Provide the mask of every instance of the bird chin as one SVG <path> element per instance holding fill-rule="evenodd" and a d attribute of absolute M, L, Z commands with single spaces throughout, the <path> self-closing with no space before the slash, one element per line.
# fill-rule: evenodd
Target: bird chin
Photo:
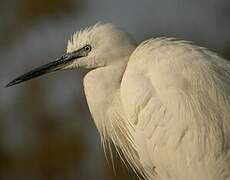
<path fill-rule="evenodd" d="M 80 61 L 82 60 L 74 60 L 73 62 L 63 67 L 61 70 L 66 70 L 71 69 L 69 70 L 73 69 L 76 69 L 80 67 L 82 67 L 82 63 Z"/>

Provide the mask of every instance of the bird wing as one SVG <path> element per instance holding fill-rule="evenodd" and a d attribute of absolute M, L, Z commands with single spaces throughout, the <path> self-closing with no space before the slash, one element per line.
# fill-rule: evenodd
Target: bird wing
<path fill-rule="evenodd" d="M 210 176 L 216 174 L 220 175 L 224 170 L 223 164 L 228 167 L 230 166 L 226 159 L 229 158 L 230 120 L 230 63 L 216 54 L 204 48 L 196 46 L 188 42 L 165 38 L 157 38 L 148 40 L 139 45 L 130 57 L 121 85 L 121 97 L 128 123 L 133 127 L 130 130 L 133 136 L 135 146 L 143 166 L 150 175 L 153 169 L 163 178 L 168 179 L 172 176 L 177 179 L 183 178 L 187 179 L 189 173 L 193 174 L 192 170 L 196 170 L 196 174 L 202 176 L 206 171 Z M 217 165 L 214 157 L 222 162 Z M 212 170 L 213 174 L 206 170 Z"/>

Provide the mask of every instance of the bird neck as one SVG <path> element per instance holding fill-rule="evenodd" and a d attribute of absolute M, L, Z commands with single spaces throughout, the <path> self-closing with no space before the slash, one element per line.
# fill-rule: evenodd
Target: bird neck
<path fill-rule="evenodd" d="M 123 77 L 129 57 L 126 57 L 123 61 L 119 61 L 109 66 L 98 68 L 94 70 L 89 72 L 84 78 L 84 88 L 87 101 L 90 111 L 98 130 L 100 134 L 104 149 L 107 146 L 110 154 L 110 142 L 112 142 L 116 148 L 118 146 L 122 153 L 126 158 L 127 162 L 130 164 L 134 171 L 140 168 L 139 172 L 141 172 L 138 156 L 135 150 L 130 130 L 132 129 L 126 118 L 121 100 L 120 91 L 121 82 Z"/>
<path fill-rule="evenodd" d="M 122 114 L 121 106 L 115 103 L 120 103 L 120 87 L 122 78 L 127 64 L 128 57 L 121 61 L 117 61 L 117 62 L 107 66 L 95 69 L 86 74 L 84 78 L 84 88 L 87 101 L 89 108 L 99 132 L 102 133 L 108 130 L 113 123 L 113 119 L 112 114 Z"/>
<path fill-rule="evenodd" d="M 119 60 L 110 65 L 93 70 L 86 74 L 84 78 L 84 88 L 87 101 L 91 113 L 98 130 L 103 138 L 110 138 L 114 134 L 116 130 L 120 125 L 117 121 L 123 124 L 124 115 L 122 106 L 120 98 L 120 87 L 122 78 L 128 61 L 128 57 L 126 57 L 122 60 Z"/>

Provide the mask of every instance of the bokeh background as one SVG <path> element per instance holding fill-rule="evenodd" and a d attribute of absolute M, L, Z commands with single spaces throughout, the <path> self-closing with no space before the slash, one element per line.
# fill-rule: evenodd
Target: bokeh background
<path fill-rule="evenodd" d="M 124 0 L 0 0 L 0 180 L 90 180 L 94 179 L 107 180 L 113 180 L 136 179 L 131 172 L 127 172 L 123 166 L 116 159 L 116 175 L 112 170 L 111 165 L 106 162 L 100 143 L 99 137 L 89 112 L 84 96 L 82 81 L 84 74 L 83 70 L 53 73 L 11 88 L 4 88 L 5 84 L 17 76 L 33 68 L 48 62 L 61 55 L 65 52 L 67 41 L 73 33 L 81 28 L 94 24 L 99 21 L 106 22 L 111 22 L 123 27 L 132 34 L 139 42 L 150 37 L 165 36 L 170 36 L 193 41 L 199 45 L 207 47 L 230 59 L 230 0 Z"/>

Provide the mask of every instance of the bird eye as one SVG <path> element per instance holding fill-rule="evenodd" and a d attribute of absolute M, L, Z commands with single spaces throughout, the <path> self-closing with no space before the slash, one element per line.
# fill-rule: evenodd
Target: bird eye
<path fill-rule="evenodd" d="M 91 47 L 90 45 L 86 45 L 84 48 L 86 52 L 90 52 L 92 48 Z"/>

